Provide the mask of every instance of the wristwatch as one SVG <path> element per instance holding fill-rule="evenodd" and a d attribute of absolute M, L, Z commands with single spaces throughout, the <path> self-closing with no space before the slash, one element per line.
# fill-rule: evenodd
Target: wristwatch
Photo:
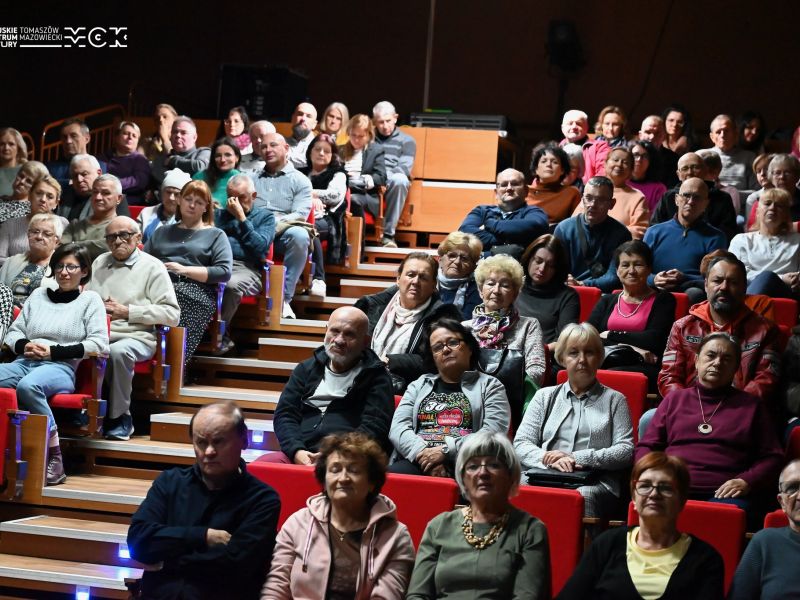
<path fill-rule="evenodd" d="M 449 446 L 446 445 L 448 444 L 445 444 L 441 446 L 440 447 L 442 454 L 447 455 L 448 455 L 449 451 L 450 451 Z"/>

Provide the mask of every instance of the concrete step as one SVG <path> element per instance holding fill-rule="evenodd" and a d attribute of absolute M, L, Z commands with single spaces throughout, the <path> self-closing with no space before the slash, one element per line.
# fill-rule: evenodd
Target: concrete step
<path fill-rule="evenodd" d="M 177 394 L 168 398 L 169 402 L 173 404 L 187 404 L 192 406 L 209 404 L 221 401 L 234 401 L 241 409 L 269 412 L 273 412 L 284 384 L 274 385 L 275 389 L 263 389 L 264 385 L 259 389 L 244 387 L 240 383 L 238 387 L 214 385 L 194 384 L 180 387 Z"/>
<path fill-rule="evenodd" d="M 259 347 L 258 358 L 262 360 L 269 361 L 282 360 L 300 362 L 312 356 L 313 352 L 322 344 L 322 340 L 300 340 L 278 337 L 262 337 L 258 339 Z"/>

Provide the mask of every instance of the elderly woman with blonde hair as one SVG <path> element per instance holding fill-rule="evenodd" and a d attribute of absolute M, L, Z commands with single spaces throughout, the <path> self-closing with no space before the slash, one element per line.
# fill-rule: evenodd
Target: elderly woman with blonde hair
<path fill-rule="evenodd" d="M 595 475 L 587 475 L 586 483 L 577 488 L 585 500 L 585 515 L 591 517 L 604 517 L 618 506 L 622 490 L 621 479 L 616 472 L 631 465 L 634 451 L 632 423 L 625 396 L 601 384 L 595 376 L 604 356 L 603 342 L 595 328 L 587 323 L 567 325 L 559 336 L 555 356 L 558 361 L 567 371 L 568 381 L 556 386 L 543 388 L 536 392 L 525 413 L 514 440 L 514 446 L 524 469 L 545 469 L 558 472 L 596 471 Z"/>
<path fill-rule="evenodd" d="M 23 138 L 19 131 L 10 127 L 0 128 L 0 195 L 7 195 L 11 193 L 14 179 L 22 164 L 27 161 L 27 147 Z"/>
<path fill-rule="evenodd" d="M 437 277 L 439 295 L 442 302 L 452 304 L 462 312 L 464 319 L 469 319 L 472 315 L 473 309 L 482 302 L 474 276 L 474 272 L 482 253 L 483 245 L 479 238 L 472 234 L 457 231 L 448 235 L 438 248 L 439 266 Z"/>
<path fill-rule="evenodd" d="M 507 255 L 499 254 L 480 261 L 475 271 L 475 279 L 482 301 L 473 311 L 472 318 L 464 323 L 473 333 L 482 349 L 499 350 L 507 349 L 520 351 L 524 359 L 524 375 L 537 389 L 541 384 L 547 366 L 542 337 L 542 329 L 537 319 L 530 317 L 522 317 L 514 304 L 522 288 L 524 279 L 523 271 L 519 262 Z M 509 396 L 512 412 L 512 425 L 516 428 L 521 418 L 522 406 L 515 401 L 514 394 L 509 389 Z M 508 389 L 510 382 L 502 381 Z"/>

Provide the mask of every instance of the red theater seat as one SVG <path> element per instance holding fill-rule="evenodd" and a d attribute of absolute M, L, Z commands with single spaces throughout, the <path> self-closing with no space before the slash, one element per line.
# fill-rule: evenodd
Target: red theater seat
<path fill-rule="evenodd" d="M 690 307 L 689 298 L 686 293 L 676 292 L 672 292 L 672 294 L 675 299 L 675 319 L 676 321 L 681 318 L 688 315 Z"/>
<path fill-rule="evenodd" d="M 579 561 L 583 550 L 583 525 L 584 499 L 577 490 L 567 490 L 537 487 L 524 485 L 520 487 L 520 494 L 510 500 L 517 507 L 540 519 L 547 527 L 550 554 L 552 596 L 557 595 L 572 573 Z"/>
<path fill-rule="evenodd" d="M 772 298 L 774 320 L 776 324 L 785 326 L 790 329 L 796 325 L 798 321 L 798 304 L 796 300 L 784 298 Z"/>
<path fill-rule="evenodd" d="M 398 520 L 407 526 L 415 547 L 418 547 L 425 529 L 429 521 L 439 514 L 452 510 L 458 500 L 459 492 L 458 487 L 453 479 L 389 473 L 381 493 L 392 499 L 397 506 L 397 514 Z"/>
<path fill-rule="evenodd" d="M 257 461 L 249 464 L 247 468 L 252 475 L 275 489 L 281 498 L 281 510 L 278 525 L 279 529 L 287 518 L 295 512 L 305 507 L 308 498 L 319 493 L 321 488 L 314 475 L 314 468 L 308 466 L 271 463 Z"/>
<path fill-rule="evenodd" d="M 586 322 L 591 314 L 594 307 L 599 300 L 602 294 L 601 290 L 595 287 L 581 286 L 573 286 L 573 289 L 579 294 L 580 308 L 580 313 L 579 317 L 581 322 Z"/>
<path fill-rule="evenodd" d="M 787 462 L 796 459 L 800 458 L 800 427 L 795 427 L 791 433 L 785 450 L 785 454 Z"/>
<path fill-rule="evenodd" d="M 744 544 L 746 529 L 746 517 L 744 511 L 732 505 L 700 501 L 688 500 L 678 519 L 677 525 L 679 530 L 694 535 L 713 546 L 721 555 L 724 563 L 725 573 L 725 592 L 727 593 L 742 553 Z M 632 502 L 629 506 L 628 519 L 628 525 L 638 525 L 638 517 Z"/>
<path fill-rule="evenodd" d="M 788 518 L 782 509 L 778 509 L 767 514 L 764 521 L 764 528 L 777 528 L 789 526 Z"/>

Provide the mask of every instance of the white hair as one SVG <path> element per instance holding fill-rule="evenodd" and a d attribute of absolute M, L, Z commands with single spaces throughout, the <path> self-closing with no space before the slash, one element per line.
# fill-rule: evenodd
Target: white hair
<path fill-rule="evenodd" d="M 562 124 L 565 124 L 567 121 L 579 119 L 588 121 L 588 115 L 583 111 L 576 109 L 566 111 L 562 119 Z"/>
<path fill-rule="evenodd" d="M 77 154 L 72 157 L 70 164 L 70 172 L 75 168 L 79 162 L 85 161 L 89 162 L 92 169 L 96 170 L 100 170 L 100 165 L 96 157 L 92 155 L 88 154 Z"/>
<path fill-rule="evenodd" d="M 380 115 L 388 113 L 394 115 L 396 114 L 396 110 L 394 105 L 388 101 L 384 100 L 377 103 L 372 109 L 373 117 L 377 117 Z"/>
<path fill-rule="evenodd" d="M 276 133 L 276 129 L 274 125 L 270 122 L 266 120 L 259 120 L 251 123 L 247 133 L 252 137 L 254 132 L 256 128 L 263 128 L 266 130 L 265 133 Z"/>
<path fill-rule="evenodd" d="M 232 176 L 229 180 L 227 184 L 227 189 L 229 189 L 233 186 L 236 186 L 240 184 L 244 184 L 247 188 L 249 192 L 254 192 L 255 190 L 254 184 L 252 178 L 245 174 L 239 172 L 239 174 Z"/>
<path fill-rule="evenodd" d="M 46 222 L 52 224 L 55 235 L 60 239 L 63 233 L 64 227 L 61 217 L 53 213 L 40 213 L 34 215 L 31 219 L 28 225 L 28 231 L 37 224 Z"/>
<path fill-rule="evenodd" d="M 110 173 L 106 173 L 101 175 L 95 180 L 94 185 L 98 183 L 105 182 L 107 181 L 112 183 L 114 187 L 114 192 L 118 195 L 122 195 L 122 188 L 120 179 L 116 176 Z"/>

